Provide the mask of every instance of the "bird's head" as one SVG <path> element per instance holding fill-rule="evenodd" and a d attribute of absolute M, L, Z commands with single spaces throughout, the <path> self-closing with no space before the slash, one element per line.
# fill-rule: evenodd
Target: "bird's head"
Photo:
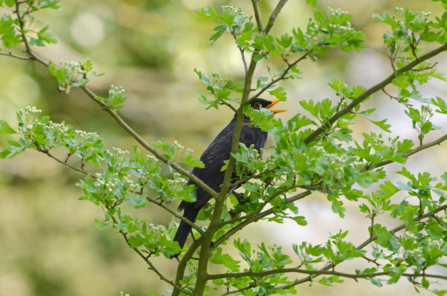
<path fill-rule="evenodd" d="M 270 108 L 280 102 L 280 100 L 276 99 L 277 100 L 270 101 L 263 99 L 257 98 L 251 102 L 251 107 L 259 110 L 262 106 L 262 108 L 269 109 L 271 112 L 276 113 L 286 112 L 288 110 L 280 109 L 270 110 Z"/>

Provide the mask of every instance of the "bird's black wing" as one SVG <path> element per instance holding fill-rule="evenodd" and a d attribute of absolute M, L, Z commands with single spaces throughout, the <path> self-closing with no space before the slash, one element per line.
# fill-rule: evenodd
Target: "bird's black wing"
<path fill-rule="evenodd" d="M 227 127 L 223 129 L 201 156 L 201 160 L 205 166 L 204 168 L 194 168 L 192 173 L 215 191 L 220 191 L 220 187 L 224 180 L 225 171 L 221 171 L 224 161 L 229 159 L 231 150 L 233 134 L 236 121 L 234 118 Z M 197 186 L 197 200 L 193 203 L 182 201 L 178 210 L 184 210 L 184 217 L 194 223 L 200 210 L 212 198 L 209 194 L 201 188 Z M 249 147 L 253 144 L 257 150 L 264 147 L 267 134 L 256 128 L 252 128 L 245 126 L 241 130 L 240 142 Z M 191 230 L 191 227 L 182 220 L 175 236 L 174 241 L 178 242 L 180 247 L 183 247 Z M 191 180 L 187 184 L 195 184 Z M 177 257 L 177 254 L 172 257 Z"/>

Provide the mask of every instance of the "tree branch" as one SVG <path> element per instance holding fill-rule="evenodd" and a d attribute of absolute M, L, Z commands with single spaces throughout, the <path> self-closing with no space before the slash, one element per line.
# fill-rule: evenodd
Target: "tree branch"
<path fill-rule="evenodd" d="M 23 60 L 32 60 L 33 58 L 34 57 L 29 57 L 19 56 L 15 55 L 10 52 L 8 53 L 4 53 L 0 52 L 0 55 L 2 55 L 18 59 Z"/>
<path fill-rule="evenodd" d="M 231 105 L 231 104 L 227 102 L 223 99 L 220 99 L 221 105 L 225 105 L 229 107 L 231 109 L 236 113 L 237 111 L 237 109 Z"/>
<path fill-rule="evenodd" d="M 385 88 L 382 88 L 382 91 L 389 97 L 391 98 L 389 99 L 394 99 L 398 101 L 399 102 L 400 102 L 398 97 L 393 96 L 387 92 L 386 92 Z"/>
<path fill-rule="evenodd" d="M 421 151 L 436 145 L 440 145 L 443 142 L 447 140 L 447 134 L 442 137 L 436 140 L 418 147 L 402 155 L 402 156 L 407 158 L 414 154 L 415 154 Z M 384 166 L 393 162 L 395 161 L 388 160 L 384 160 L 376 164 L 374 164 L 361 170 L 361 172 L 368 170 L 369 170 Z"/>
<path fill-rule="evenodd" d="M 284 5 L 286 4 L 288 0 L 280 0 L 272 13 L 270 17 L 267 25 L 264 31 L 267 36 L 273 26 L 276 19 Z"/>
<path fill-rule="evenodd" d="M 260 91 L 250 98 L 247 102 L 247 104 L 249 104 L 267 90 L 273 85 L 281 80 L 285 79 L 285 77 L 288 73 L 291 68 L 298 63 L 303 60 L 306 59 L 309 53 L 307 53 L 292 63 L 290 64 L 288 64 L 288 66 L 281 76 L 273 80 L 267 85 L 260 90 Z"/>
<path fill-rule="evenodd" d="M 446 205 L 439 207 L 436 209 L 422 216 L 414 218 L 413 221 L 419 221 L 425 218 L 427 218 L 445 209 L 447 209 L 447 203 Z M 280 288 L 283 289 L 287 289 L 311 280 L 311 276 L 309 276 L 304 278 L 295 280 L 292 284 L 288 285 L 281 286 Z M 377 239 L 377 236 L 372 236 L 365 241 L 356 248 L 357 250 L 361 250 L 362 249 L 372 242 Z M 405 228 L 406 224 L 405 222 L 389 231 L 392 234 Z M 320 271 L 324 271 L 328 270 L 333 266 L 331 265 L 326 265 L 326 266 L 319 270 Z"/>
<path fill-rule="evenodd" d="M 235 168 L 236 162 L 234 157 L 230 156 L 220 193 L 215 198 L 215 204 L 213 214 L 207 231 L 203 237 L 203 242 L 201 247 L 200 258 L 198 263 L 197 276 L 197 280 L 195 288 L 195 292 L 198 296 L 203 294 L 206 286 L 206 281 L 208 262 L 211 251 L 211 245 L 214 234 L 218 229 L 224 201 L 230 187 L 232 174 Z M 232 138 L 231 153 L 238 153 L 241 131 L 243 127 L 243 122 L 244 118 L 243 109 L 248 103 L 253 76 L 257 63 L 253 58 L 254 52 L 252 56 L 248 70 L 245 75 L 244 83 L 244 87 L 242 95 L 241 104 L 236 114 L 236 122 Z M 271 16 L 266 34 L 268 33 L 281 9 L 288 0 L 280 0 L 280 1 Z M 212 248 L 216 247 L 215 243 Z"/>
<path fill-rule="evenodd" d="M 188 219 L 175 212 L 175 211 L 170 208 L 162 203 L 163 202 L 159 202 L 149 197 L 145 198 L 151 203 L 155 204 L 164 209 L 174 216 L 183 221 L 187 224 L 189 225 L 202 235 L 204 234 L 204 231 L 198 226 L 192 222 Z"/>
<path fill-rule="evenodd" d="M 219 223 L 219 227 L 225 225 L 234 223 L 238 221 L 245 220 L 245 221 L 231 229 L 219 239 L 215 242 L 215 246 L 219 245 L 220 243 L 224 241 L 223 238 L 227 239 L 236 232 L 240 230 L 249 224 L 264 217 L 274 213 L 274 208 L 269 209 L 261 213 L 259 212 L 268 204 L 264 204 L 257 212 L 247 215 L 247 216 L 235 218 L 231 220 Z M 446 135 L 434 141 L 418 147 L 402 155 L 404 157 L 408 157 L 432 146 L 438 145 L 447 139 L 447 133 Z M 287 203 L 293 202 L 301 199 L 311 194 L 311 190 L 307 190 L 307 191 L 297 194 L 291 197 L 287 198 Z M 385 160 L 377 164 L 366 167 L 361 170 L 361 172 L 374 169 L 380 167 L 384 166 L 393 162 L 389 160 Z"/>
<path fill-rule="evenodd" d="M 41 150 L 36 150 L 38 151 L 45 154 L 51 158 L 55 160 L 61 164 L 75 171 L 80 172 L 84 174 L 92 176 L 94 178 L 96 178 L 96 176 L 84 170 L 82 170 L 72 166 L 65 162 L 57 158 L 51 154 L 50 153 L 49 151 L 40 149 Z"/>
<path fill-rule="evenodd" d="M 252 0 L 252 3 L 255 16 L 256 22 L 258 27 L 259 33 L 264 32 L 260 16 L 259 9 L 257 3 L 260 0 Z"/>
<path fill-rule="evenodd" d="M 272 208 L 261 213 L 262 209 L 266 206 L 271 199 L 286 192 L 292 188 L 288 187 L 277 192 L 263 205 L 255 212 L 245 217 L 247 219 L 236 226 L 232 228 L 223 235 L 217 240 L 213 243 L 215 248 L 237 232 L 246 226 L 264 217 L 273 213 L 275 208 Z M 303 198 L 311 194 L 310 190 L 305 192 L 298 194 L 291 198 L 287 199 L 287 203 L 295 201 Z M 217 225 L 220 227 L 229 223 L 222 222 Z M 242 220 L 242 218 L 236 218 L 235 220 Z"/>
<path fill-rule="evenodd" d="M 315 270 L 308 270 L 297 268 L 286 268 L 282 269 L 271 270 L 262 272 L 252 272 L 234 273 L 216 274 L 212 274 L 208 275 L 208 279 L 212 280 L 216 279 L 229 278 L 252 277 L 264 277 L 269 275 L 289 273 L 298 273 L 312 275 L 333 275 L 343 277 L 356 279 L 357 278 L 372 278 L 378 276 L 390 275 L 393 271 L 371 273 L 367 274 L 352 274 L 339 272 L 335 271 Z M 403 273 L 403 276 L 412 277 L 426 277 L 433 278 L 446 279 L 447 281 L 447 276 L 426 274 L 415 274 Z"/>
<path fill-rule="evenodd" d="M 447 209 L 447 204 L 444 205 L 439 207 L 430 212 L 427 213 L 421 216 L 418 216 L 413 219 L 413 221 L 419 221 L 423 219 L 427 218 L 445 209 Z M 357 247 L 358 250 L 362 249 L 373 241 L 377 239 L 377 235 L 371 237 L 362 243 L 358 246 Z M 405 222 L 389 231 L 392 235 L 393 234 L 405 228 L 406 224 Z"/>
<path fill-rule="evenodd" d="M 155 147 L 149 144 L 138 134 L 114 111 L 109 109 L 106 104 L 100 101 L 95 99 L 98 96 L 85 86 L 82 86 L 81 89 L 93 100 L 102 107 L 102 109 L 109 113 L 127 132 L 139 143 L 147 150 L 149 151 L 160 160 L 168 165 L 168 160 L 163 154 L 158 152 Z M 214 198 L 217 197 L 217 193 L 211 188 L 207 185 L 201 180 L 195 176 L 190 172 L 174 162 L 170 164 L 173 168 L 181 174 L 190 179 L 198 186 L 204 190 Z M 30 60 L 35 60 L 48 68 L 49 64 L 47 61 L 41 58 L 28 47 L 27 51 L 31 56 Z M 26 39 L 23 33 L 21 37 Z"/>
<path fill-rule="evenodd" d="M 193 243 L 180 261 L 178 268 L 177 267 L 176 279 L 175 281 L 176 285 L 180 286 L 180 282 L 184 277 L 184 273 L 187 266 L 187 262 L 192 259 L 195 252 L 201 245 L 203 240 L 203 236 L 201 236 L 201 237 L 194 241 Z M 174 290 L 172 294 L 172 296 L 179 296 L 181 291 L 178 289 L 174 288 Z"/>
<path fill-rule="evenodd" d="M 246 287 L 238 290 L 233 291 L 229 291 L 221 295 L 222 296 L 230 295 L 233 294 L 242 292 L 246 290 L 254 288 L 254 286 L 252 285 L 250 285 Z"/>
<path fill-rule="evenodd" d="M 180 286 L 173 282 L 173 281 L 169 280 L 160 273 L 145 255 L 144 256 L 138 248 L 132 248 L 150 267 L 150 269 L 154 271 L 160 278 L 162 280 L 169 284 L 180 291 L 188 295 L 194 296 L 194 294 L 184 289 Z M 131 245 L 128 240 L 127 236 L 126 232 L 125 234 L 122 230 L 119 230 L 129 247 Z M 111 216 L 112 220 L 117 224 L 118 222 L 115 217 Z"/>
<path fill-rule="evenodd" d="M 433 69 L 438 63 L 439 62 L 435 62 L 434 64 L 429 67 L 416 69 L 412 69 L 412 71 L 416 72 L 418 71 L 422 71 L 430 69 Z"/>
<path fill-rule="evenodd" d="M 359 104 L 364 100 L 374 93 L 382 89 L 390 83 L 391 83 L 395 76 L 397 72 L 405 72 L 411 70 L 417 65 L 430 58 L 439 54 L 447 49 L 447 43 L 424 55 L 419 57 L 419 59 L 415 60 L 409 64 L 395 71 L 391 75 L 381 82 L 368 89 L 363 93 L 355 99 L 346 107 L 340 111 L 335 114 L 329 121 L 329 123 L 317 128 L 314 132 L 305 139 L 303 143 L 308 144 L 315 140 L 325 129 L 329 128 L 339 119 L 346 114 L 350 112 L 353 108 Z"/>

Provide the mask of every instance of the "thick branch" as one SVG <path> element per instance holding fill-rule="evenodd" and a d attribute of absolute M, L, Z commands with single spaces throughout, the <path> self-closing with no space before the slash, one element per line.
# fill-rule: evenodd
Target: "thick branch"
<path fill-rule="evenodd" d="M 201 236 L 201 237 L 194 241 L 193 243 L 180 261 L 179 265 L 177 268 L 176 278 L 175 282 L 178 286 L 180 285 L 180 281 L 184 279 L 184 273 L 187 266 L 187 262 L 192 259 L 193 256 L 195 252 L 201 245 L 203 240 L 203 236 Z M 179 296 L 181 291 L 177 289 L 174 289 L 172 296 Z"/>
<path fill-rule="evenodd" d="M 267 25 L 264 32 L 265 32 L 266 35 L 268 35 L 270 31 L 273 26 L 275 21 L 284 5 L 286 4 L 288 0 L 280 0 L 272 13 L 270 17 Z"/>
<path fill-rule="evenodd" d="M 195 293 L 198 295 L 203 295 L 206 285 L 206 281 L 208 262 L 211 251 L 211 245 L 213 237 L 218 228 L 219 223 L 224 201 L 230 187 L 232 175 L 235 168 L 236 160 L 231 156 L 229 160 L 222 185 L 221 191 L 215 199 L 215 206 L 208 230 L 204 236 L 200 254 L 200 258 L 198 263 L 197 278 L 195 289 Z M 248 70 L 245 75 L 243 92 L 240 106 L 236 114 L 236 122 L 232 138 L 231 153 L 237 153 L 239 146 L 241 131 L 243 127 L 243 122 L 244 118 L 243 109 L 249 99 L 249 97 L 254 73 L 257 63 L 252 56 Z M 268 28 L 265 32 L 267 34 L 273 25 L 274 21 L 287 0 L 280 0 L 280 1 L 277 7 L 271 15 Z M 215 248 L 216 244 L 212 247 Z"/>
<path fill-rule="evenodd" d="M 260 0 L 252 0 L 252 3 L 255 16 L 256 22 L 258 27 L 259 33 L 264 32 L 260 16 L 259 9 L 257 3 Z"/>
<path fill-rule="evenodd" d="M 367 90 L 355 99 L 346 107 L 337 113 L 330 119 L 328 123 L 318 128 L 310 135 L 305 139 L 304 138 L 304 143 L 308 144 L 315 140 L 324 130 L 330 128 L 336 121 L 349 112 L 363 101 L 374 93 L 382 89 L 386 86 L 391 83 L 395 76 L 397 72 L 405 72 L 413 69 L 417 65 L 430 58 L 439 54 L 447 49 L 447 43 L 424 55 L 419 57 L 419 59 L 415 60 L 409 64 L 395 71 L 391 75 L 381 82 L 375 85 Z"/>

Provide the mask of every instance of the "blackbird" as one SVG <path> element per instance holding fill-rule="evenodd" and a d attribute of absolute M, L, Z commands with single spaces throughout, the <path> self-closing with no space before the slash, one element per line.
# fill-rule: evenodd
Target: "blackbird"
<path fill-rule="evenodd" d="M 233 135 L 237 119 L 236 114 L 231 122 L 222 130 L 202 155 L 200 159 L 204 164 L 205 168 L 194 168 L 192 174 L 200 179 L 211 188 L 217 192 L 220 190 L 220 187 L 224 180 L 225 171 L 221 171 L 224 161 L 228 160 L 230 156 Z M 199 212 L 211 198 L 209 194 L 201 188 L 197 186 L 197 197 L 196 201 L 191 203 L 182 201 L 178 209 L 179 211 L 184 210 L 183 216 L 194 223 Z M 244 125 L 241 131 L 240 138 L 240 142 L 249 147 L 253 144 L 255 149 L 259 151 L 259 149 L 264 147 L 267 137 L 267 132 L 263 132 L 260 128 Z M 182 249 L 191 231 L 191 226 L 182 221 L 173 240 L 178 242 Z M 264 108 L 269 109 L 280 101 L 278 100 L 270 101 L 262 99 L 256 99 L 251 102 L 252 108 L 257 109 Z M 284 112 L 288 110 L 269 110 L 274 113 Z M 250 119 L 244 116 L 244 123 L 249 123 Z M 187 185 L 195 183 L 190 180 Z M 178 257 L 178 253 L 172 257 Z"/>

